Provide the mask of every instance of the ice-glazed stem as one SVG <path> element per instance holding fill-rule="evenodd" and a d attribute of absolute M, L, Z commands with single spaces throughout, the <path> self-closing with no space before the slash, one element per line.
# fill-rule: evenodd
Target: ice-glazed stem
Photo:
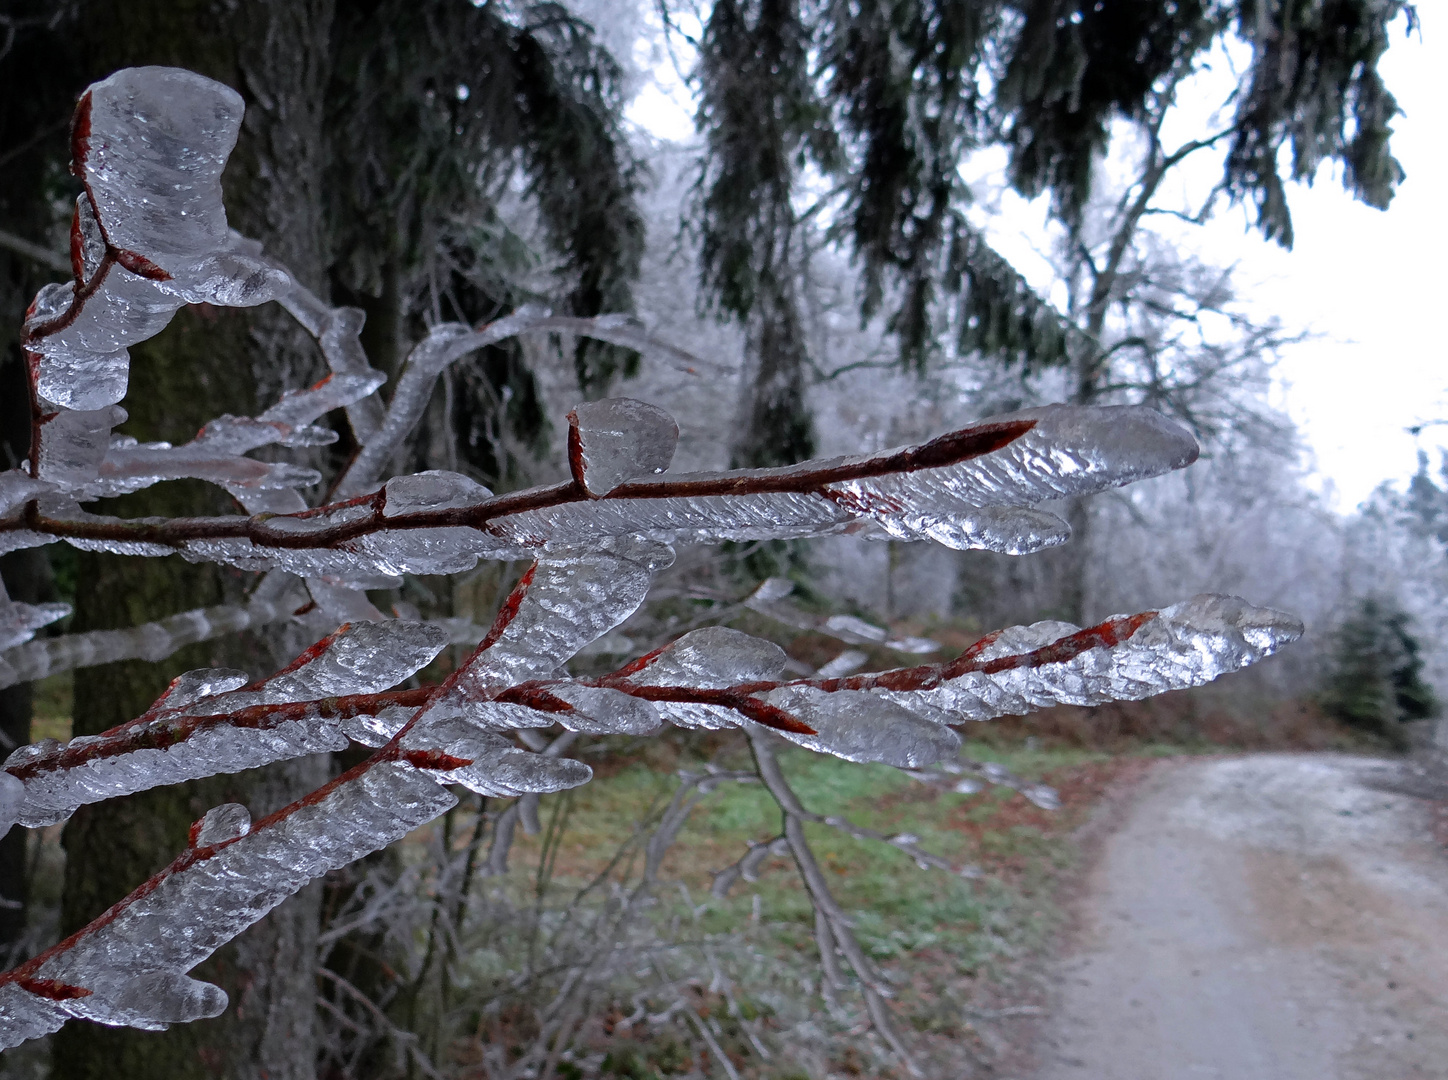
<path fill-rule="evenodd" d="M 289 618 L 303 601 L 293 595 L 276 600 L 255 599 L 245 604 L 217 605 L 193 610 L 124 629 L 86 632 L 33 640 L 0 652 L 0 688 L 39 679 L 69 670 L 124 660 L 140 659 L 155 662 L 170 656 L 182 647 Z"/>
<path fill-rule="evenodd" d="M 437 379 L 448 366 L 467 355 L 520 334 L 534 332 L 570 333 L 661 353 L 673 361 L 691 366 L 703 363 L 680 350 L 651 339 L 620 315 L 605 315 L 592 318 L 557 316 L 544 309 L 526 307 L 475 330 L 463 324 L 448 323 L 433 327 L 428 336 L 410 351 L 378 431 L 365 442 L 337 486 L 337 496 L 344 498 L 365 492 L 381 477 L 389 459 L 395 454 L 424 414 Z"/>
<path fill-rule="evenodd" d="M 324 550 L 374 535 L 458 527 L 493 535 L 516 520 L 515 528 L 537 533 L 535 543 L 660 531 L 648 518 L 657 509 L 667 511 L 680 527 L 707 539 L 730 528 L 716 519 L 734 512 L 736 503 L 758 520 L 755 530 L 770 533 L 765 514 L 780 518 L 772 530 L 798 536 L 802 530 L 836 531 L 854 520 L 869 520 L 869 512 L 841 506 L 845 486 L 959 466 L 1009 447 L 1038 424 L 1033 418 L 1016 421 L 984 422 L 918 446 L 862 458 L 831 460 L 778 469 L 746 470 L 626 483 L 597 500 L 573 482 L 486 498 L 473 505 L 387 515 L 385 493 L 357 497 L 301 514 L 172 519 L 167 521 L 129 521 L 96 517 L 80 519 L 52 517 L 30 504 L 23 515 L 0 520 L 0 532 L 25 530 L 61 539 L 152 545 L 159 550 L 194 550 L 197 555 L 225 556 L 200 547 L 210 541 L 241 541 L 261 559 L 269 552 Z M 578 506 L 574 514 L 551 520 L 548 514 Z M 849 502 L 859 504 L 862 496 L 850 491 Z M 1178 467 L 1173 459 L 1156 469 Z M 769 501 L 755 509 L 753 503 L 762 497 Z M 1052 490 L 1035 497 L 1055 497 Z"/>

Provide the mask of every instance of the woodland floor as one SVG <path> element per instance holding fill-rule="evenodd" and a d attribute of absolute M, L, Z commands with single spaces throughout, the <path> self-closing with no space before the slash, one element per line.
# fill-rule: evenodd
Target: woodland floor
<path fill-rule="evenodd" d="M 1001 1054 L 988 1075 L 1036 1080 L 1175 1080 L 1179 1078 L 1396 1080 L 1448 1077 L 1448 792 L 1404 762 L 1341 754 L 1256 754 L 1157 762 L 1128 793 L 1100 807 L 1064 937 L 1040 983 L 1046 987 L 1016 1020 L 996 1020 L 997 1040 L 1028 1051 Z"/>

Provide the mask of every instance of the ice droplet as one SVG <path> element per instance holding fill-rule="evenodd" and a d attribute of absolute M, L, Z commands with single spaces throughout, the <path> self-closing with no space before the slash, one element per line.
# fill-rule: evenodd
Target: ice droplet
<path fill-rule="evenodd" d="M 673 418 L 656 406 L 630 398 L 614 398 L 580 404 L 568 415 L 570 464 L 576 481 L 591 495 L 598 497 L 631 480 L 666 471 L 671 462 L 679 439 L 679 429 Z"/>
<path fill-rule="evenodd" d="M 204 668 L 186 672 L 174 679 L 166 692 L 156 705 L 170 710 L 192 705 L 206 698 L 238 689 L 251 681 L 249 674 L 243 671 L 221 668 Z"/>
<path fill-rule="evenodd" d="M 130 979 L 106 1002 L 110 1007 L 112 1019 L 92 1018 L 116 1026 L 123 1025 L 149 1030 L 163 1030 L 171 1024 L 221 1016 L 229 1004 L 228 996 L 221 987 L 174 972 L 156 971 Z"/>
<path fill-rule="evenodd" d="M 228 803 L 213 808 L 192 826 L 192 847 L 207 847 L 245 836 L 251 828 L 251 814 L 245 806 L 237 803 Z"/>
<path fill-rule="evenodd" d="M 478 504 L 492 497 L 492 491 L 462 474 L 439 470 L 430 471 L 393 478 L 385 485 L 386 497 L 383 513 L 388 518 L 419 511 L 460 508 Z"/>

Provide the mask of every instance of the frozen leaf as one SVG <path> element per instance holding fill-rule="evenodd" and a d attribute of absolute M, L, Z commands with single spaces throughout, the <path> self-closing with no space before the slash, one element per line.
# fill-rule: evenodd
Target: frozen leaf
<path fill-rule="evenodd" d="M 599 497 L 631 480 L 667 471 L 679 439 L 679 429 L 672 417 L 655 406 L 629 398 L 614 398 L 580 404 L 569 414 L 569 462 L 575 481 L 592 496 Z"/>

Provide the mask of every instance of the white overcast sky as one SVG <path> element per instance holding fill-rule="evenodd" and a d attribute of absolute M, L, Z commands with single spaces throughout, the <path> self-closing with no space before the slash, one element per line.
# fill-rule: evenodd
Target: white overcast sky
<path fill-rule="evenodd" d="M 1305 436 L 1321 485 L 1340 510 L 1350 510 L 1383 480 L 1401 481 L 1413 473 L 1420 445 L 1436 458 L 1438 445 L 1448 447 L 1448 426 L 1428 427 L 1416 440 L 1406 429 L 1425 420 L 1448 417 L 1448 354 L 1444 344 L 1448 278 L 1448 198 L 1443 181 L 1448 168 L 1444 72 L 1448 67 L 1448 14 L 1436 5 L 1421 6 L 1422 35 L 1405 36 L 1401 20 L 1380 70 L 1404 112 L 1394 124 L 1393 151 L 1407 173 L 1390 210 L 1382 213 L 1354 202 L 1326 170 L 1313 186 L 1294 187 L 1289 196 L 1296 234 L 1295 248 L 1287 253 L 1247 232 L 1241 211 L 1225 211 L 1195 235 L 1198 251 L 1224 265 L 1235 264 L 1238 292 L 1255 316 L 1276 315 L 1287 329 L 1311 330 L 1316 337 L 1289 349 L 1279 367 L 1281 399 Z M 637 58 L 654 72 L 630 106 L 629 118 L 658 137 L 675 140 L 691 139 L 694 104 L 666 56 L 641 50 Z M 1027 251 L 1041 208 L 1006 199 L 1002 223 L 992 231 L 1009 257 Z"/>

